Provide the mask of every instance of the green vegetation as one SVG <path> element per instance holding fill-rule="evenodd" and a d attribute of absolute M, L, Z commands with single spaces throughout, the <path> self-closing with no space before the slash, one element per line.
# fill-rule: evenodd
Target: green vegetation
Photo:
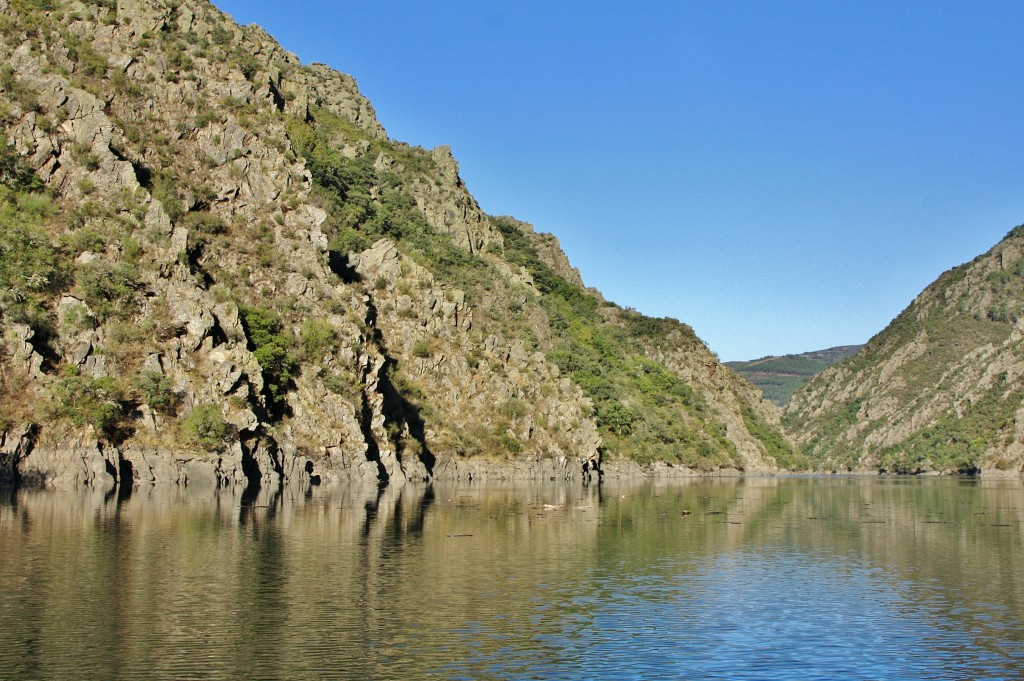
<path fill-rule="evenodd" d="M 618 307 L 609 321 L 596 297 L 559 276 L 540 258 L 529 236 L 510 219 L 492 218 L 504 241 L 502 258 L 528 272 L 540 297 L 538 302 L 548 326 L 539 332 L 527 315 L 532 299 L 496 310 L 476 308 L 478 315 L 511 336 L 526 337 L 578 385 L 593 402 L 594 413 L 609 452 L 644 461 L 659 460 L 704 469 L 739 465 L 735 449 L 702 396 L 678 376 L 644 354 L 643 348 L 696 348 L 701 344 L 689 327 L 672 319 L 652 319 Z M 369 136 L 345 119 L 322 110 L 313 110 L 312 120 L 288 119 L 288 135 L 309 166 L 320 201 L 330 215 L 324 227 L 331 249 L 343 254 L 365 248 L 381 237 L 390 238 L 438 279 L 473 296 L 484 297 L 501 278 L 487 260 L 457 247 L 448 235 L 434 232 L 404 187 L 433 169 L 433 160 L 427 152 Z M 466 452 L 488 449 L 515 453 L 521 445 L 502 426 L 483 432 L 472 428 L 452 434 L 454 450 Z M 411 347 L 412 357 L 423 359 L 433 354 L 430 344 L 422 339 Z M 392 170 L 380 171 L 377 158 L 382 154 L 396 160 Z M 352 149 L 358 142 L 364 146 L 362 153 L 341 152 L 342 148 Z M 773 430 L 762 424 L 764 434 Z"/>
<path fill-rule="evenodd" d="M 821 371 L 852 356 L 863 346 L 857 345 L 835 347 L 827 350 L 777 357 L 765 357 L 758 360 L 727 362 L 725 364 L 760 389 L 767 399 L 781 407 L 785 405 L 796 391 Z"/>
<path fill-rule="evenodd" d="M 208 240 L 212 236 L 224 234 L 227 230 L 227 226 L 221 218 L 207 211 L 194 211 L 185 214 L 183 218 L 183 224 L 189 229 L 191 234 L 200 239 Z"/>
<path fill-rule="evenodd" d="M 809 467 L 818 468 L 823 467 L 836 470 L 856 470 L 859 466 L 859 451 L 841 439 L 842 435 L 847 429 L 858 421 L 863 401 L 862 396 L 830 405 L 825 413 L 816 417 L 810 439 L 796 455 L 806 457 L 810 463 Z M 792 412 L 785 412 L 783 419 L 783 425 L 786 431 L 792 433 L 804 432 L 810 423 L 803 415 Z"/>
<path fill-rule="evenodd" d="M 10 406 L 44 393 L 45 417 L 76 427 L 92 426 L 108 441 L 130 436 L 133 421 L 151 410 L 166 433 L 139 432 L 139 440 L 180 438 L 187 446 L 217 452 L 235 435 L 224 414 L 251 407 L 260 421 L 261 437 L 296 432 L 297 447 L 321 447 L 303 414 L 288 409 L 296 381 L 319 380 L 328 393 L 350 403 L 371 452 L 379 431 L 376 389 L 383 397 L 384 430 L 400 455 L 428 455 L 426 434 L 447 452 L 503 458 L 568 452 L 588 431 L 593 416 L 610 455 L 710 470 L 741 465 L 719 412 L 746 398 L 746 387 L 725 379 L 690 327 L 673 319 L 653 319 L 613 305 L 563 277 L 546 261 L 550 242 L 500 217 L 481 235 L 449 234 L 426 217 L 442 209 L 477 220 L 481 214 L 431 151 L 388 140 L 382 133 L 314 105 L 302 117 L 285 115 L 286 102 L 311 94 L 308 75 L 291 79 L 297 65 L 255 48 L 263 34 L 197 15 L 211 30 L 183 31 L 189 9 L 170 2 L 157 30 L 92 34 L 93 26 L 133 21 L 134 7 L 111 0 L 69 4 L 55 0 L 15 0 L 0 15 L 0 38 L 8 48 L 27 44 L 40 78 L 0 66 L 0 119 L 10 132 L 19 116 L 53 139 L 66 180 L 53 184 L 51 193 L 12 147 L 0 148 L 0 310 L 6 330 L 0 361 L 0 427 L 42 417 Z M 54 73 L 70 86 L 99 96 L 116 131 L 109 149 L 122 163 L 112 170 L 107 151 L 64 125 L 74 105 L 54 104 L 37 83 Z M 240 326 L 262 376 L 262 396 L 237 394 L 209 404 L 212 375 L 225 362 L 238 367 L 239 328 L 222 312 L 237 304 Z M 399 246 L 401 270 L 362 279 L 347 257 L 385 237 Z M 327 255 L 317 252 L 301 229 L 303 201 L 311 201 L 326 212 Z M 438 397 L 466 394 L 465 366 L 483 390 L 500 389 L 493 402 L 473 402 L 463 415 Z M 748 409 L 746 426 L 780 461 L 788 454 L 781 436 Z M 216 101 L 202 82 L 223 76 L 225 66 L 233 72 L 231 94 Z M 142 190 L 113 193 L 110 174 L 132 171 Z M 215 320 L 198 339 L 192 311 L 197 301 L 212 309 Z M 306 197 L 299 155 L 314 178 L 312 197 Z M 112 69 L 113 55 L 132 55 L 132 69 Z M 320 255 L 338 278 L 325 281 L 314 259 Z M 348 351 L 358 336 L 371 347 L 353 357 Z M 282 155 L 266 164 L 263 144 Z M 238 142 L 236 125 L 254 140 Z"/>
<path fill-rule="evenodd" d="M 594 403 L 596 419 L 609 452 L 641 461 L 664 461 L 705 470 L 739 464 L 735 449 L 722 428 L 709 412 L 705 400 L 673 372 L 637 351 L 645 343 L 655 345 L 675 333 L 681 343 L 696 342 L 692 329 L 672 319 L 655 320 L 627 310 L 616 310 L 619 324 L 609 323 L 599 311 L 599 301 L 579 287 L 564 280 L 539 258 L 527 235 L 511 221 L 495 217 L 495 223 L 504 237 L 504 256 L 512 263 L 526 268 L 542 295 L 540 303 L 547 315 L 553 335 L 548 357 L 577 383 Z"/>
<path fill-rule="evenodd" d="M 176 411 L 180 400 L 178 395 L 173 391 L 170 381 L 163 373 L 156 371 L 144 371 L 135 378 L 134 385 L 142 401 L 153 409 L 164 414 L 173 415 Z"/>
<path fill-rule="evenodd" d="M 111 317 L 124 318 L 136 310 L 137 283 L 138 273 L 135 264 L 124 262 L 114 264 L 101 260 L 95 260 L 78 265 L 75 272 L 75 290 L 101 320 Z"/>
<path fill-rule="evenodd" d="M 81 375 L 77 367 L 66 366 L 60 378 L 48 390 L 49 401 L 48 416 L 55 419 L 67 419 L 75 426 L 91 425 L 101 437 L 110 438 L 114 436 L 125 415 L 125 399 L 124 392 L 116 379 L 109 377 L 92 378 Z"/>
<path fill-rule="evenodd" d="M 898 473 L 915 473 L 925 471 L 953 471 L 961 473 L 974 473 L 980 469 L 982 458 L 989 448 L 998 444 L 1007 444 L 1007 438 L 1013 438 L 1014 411 L 1024 398 L 1024 388 L 1017 388 L 1007 393 L 1007 385 L 1005 375 L 1002 381 L 981 399 L 969 405 L 962 416 L 948 410 L 933 426 L 918 431 L 901 443 L 881 450 L 879 461 L 880 470 Z"/>
<path fill-rule="evenodd" d="M 196 406 L 182 421 L 180 427 L 185 444 L 211 452 L 215 452 L 223 448 L 230 433 L 230 429 L 224 420 L 221 407 L 213 403 L 205 403 Z"/>
<path fill-rule="evenodd" d="M 320 363 L 325 355 L 333 351 L 337 338 L 337 334 L 334 328 L 329 322 L 319 319 L 306 319 L 300 328 L 299 341 L 302 356 L 305 361 L 316 364 Z"/>
<path fill-rule="evenodd" d="M 273 410 L 281 410 L 285 405 L 285 392 L 289 387 L 297 370 L 298 362 L 293 352 L 294 340 L 283 334 L 281 320 L 274 311 L 263 308 L 242 306 L 239 310 L 241 320 L 249 341 L 250 349 L 263 370 L 265 389 L 268 405 Z"/>
<path fill-rule="evenodd" d="M 51 215 L 48 201 L 44 196 L 37 199 L 34 195 L 10 193 L 6 196 L 0 196 L 0 310 L 16 316 L 23 315 L 39 307 L 44 296 L 59 289 L 63 282 L 62 258 L 51 242 L 43 226 Z"/>
<path fill-rule="evenodd" d="M 347 399 L 351 402 L 357 402 L 362 386 L 355 381 L 353 377 L 349 376 L 345 376 L 336 372 L 325 372 L 320 377 L 323 384 L 330 392 L 343 397 Z"/>
<path fill-rule="evenodd" d="M 766 426 L 756 415 L 752 407 L 745 403 L 741 403 L 741 412 L 743 420 L 748 432 L 763 444 L 769 456 L 774 457 L 777 467 L 791 471 L 803 471 L 812 469 L 811 460 L 798 450 L 794 450 L 778 430 Z"/>
<path fill-rule="evenodd" d="M 305 159 L 317 189 L 317 197 L 329 214 L 328 221 L 321 227 L 329 240 L 329 248 L 341 254 L 363 250 L 379 239 L 386 237 L 398 243 L 403 250 L 443 280 L 465 291 L 481 290 L 489 287 L 493 276 L 484 260 L 456 246 L 449 235 L 437 233 L 430 227 L 415 200 L 405 189 L 405 183 L 423 176 L 434 169 L 433 159 L 427 151 L 401 144 L 369 137 L 345 118 L 317 108 L 311 122 L 294 117 L 287 119 L 288 137 Z M 370 145 L 368 150 L 353 158 L 340 151 L 344 142 L 363 141 Z M 375 161 L 381 153 L 396 160 L 394 170 L 377 171 Z"/>
<path fill-rule="evenodd" d="M 60 251 L 53 243 L 50 234 L 55 228 L 57 209 L 49 196 L 41 192 L 38 180 L 11 148 L 4 145 L 0 158 L 0 288 L 0 317 L 5 327 L 11 323 L 27 324 L 34 332 L 34 342 L 42 351 L 56 334 L 56 320 L 48 305 L 49 300 L 67 285 L 68 264 Z"/>
<path fill-rule="evenodd" d="M 884 330 L 871 339 L 865 349 L 846 363 L 842 374 L 828 374 L 828 383 L 812 381 L 815 394 L 827 404 L 800 404 L 800 410 L 788 412 L 783 422 L 790 432 L 804 434 L 806 454 L 817 464 L 840 469 L 876 465 L 880 470 L 901 473 L 933 471 L 975 472 L 983 466 L 1014 467 L 1013 461 L 999 456 L 1013 442 L 1013 425 L 1023 392 L 1016 377 L 1006 375 L 992 387 L 983 373 L 987 362 L 1016 362 L 1020 351 L 1014 337 L 1016 321 L 1024 316 L 1024 258 L 1020 258 L 1019 244 L 1005 243 L 965 264 L 943 273 Z M 947 406 L 926 425 L 915 423 L 924 404 L 930 414 L 937 403 Z M 888 447 L 867 444 L 875 440 L 892 442 L 892 428 L 900 429 L 900 441 Z M 1024 230 L 1018 226 L 1007 235 L 1007 240 L 1021 240 Z"/>
<path fill-rule="evenodd" d="M 17 153 L 15 149 L 4 141 L 0 147 L 0 183 L 11 192 L 20 192 L 33 193 L 41 191 L 43 187 L 42 183 L 32 170 Z M 5 78 L 12 78 L 11 71 L 5 71 L 6 76 L 0 76 L 0 82 Z M 4 83 L 5 87 L 15 87 L 12 83 Z"/>

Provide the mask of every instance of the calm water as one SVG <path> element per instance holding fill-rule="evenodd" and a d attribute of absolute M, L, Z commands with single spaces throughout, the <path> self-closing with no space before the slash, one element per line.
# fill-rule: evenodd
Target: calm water
<path fill-rule="evenodd" d="M 1024 671 L 1024 489 L 1019 482 L 876 478 L 868 479 L 755 479 L 587 489 L 558 487 L 349 489 L 251 497 L 139 489 L 127 500 L 93 494 L 6 492 L 0 501 L 0 679 L 1020 679 Z"/>

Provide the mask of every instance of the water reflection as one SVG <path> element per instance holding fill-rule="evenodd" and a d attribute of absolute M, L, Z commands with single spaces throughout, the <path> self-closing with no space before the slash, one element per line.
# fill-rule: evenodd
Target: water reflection
<path fill-rule="evenodd" d="M 497 488 L 428 486 L 277 489 L 250 494 L 139 487 L 130 496 L 12 491 L 0 492 L 0 678 L 473 678 L 1016 678 L 1024 661 L 1024 579 L 1018 569 L 1024 554 L 1024 493 L 1019 482 L 874 478 L 716 480 L 576 488 L 555 485 Z"/>

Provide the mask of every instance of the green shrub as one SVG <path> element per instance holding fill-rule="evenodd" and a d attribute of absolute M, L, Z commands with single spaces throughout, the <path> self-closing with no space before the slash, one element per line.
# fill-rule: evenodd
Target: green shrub
<path fill-rule="evenodd" d="M 44 221 L 57 215 L 59 210 L 50 197 L 44 193 L 22 190 L 15 195 L 15 202 L 18 209 L 25 218 L 32 221 Z"/>
<path fill-rule="evenodd" d="M 774 458 L 777 466 L 785 470 L 796 471 L 809 470 L 812 464 L 808 458 L 789 444 L 778 429 L 773 428 L 759 419 L 752 408 L 745 403 L 741 403 L 741 412 L 744 424 L 750 434 L 762 443 L 768 455 Z"/>
<path fill-rule="evenodd" d="M 80 304 L 75 304 L 67 308 L 64 314 L 64 322 L 71 331 L 78 332 L 89 330 L 96 328 L 97 322 L 90 312 L 87 306 Z"/>
<path fill-rule="evenodd" d="M 366 249 L 371 245 L 370 241 L 367 237 L 355 230 L 350 228 L 340 228 L 331 239 L 329 243 L 329 249 L 338 253 L 344 254 L 360 252 Z"/>
<path fill-rule="evenodd" d="M 353 400 L 361 391 L 361 386 L 353 380 L 337 372 L 325 372 L 320 378 L 325 387 L 333 393 Z"/>
<path fill-rule="evenodd" d="M 191 446 L 214 451 L 221 449 L 225 444 L 230 433 L 229 428 L 224 420 L 220 406 L 214 403 L 205 403 L 196 406 L 181 423 L 181 432 L 184 442 Z"/>
<path fill-rule="evenodd" d="M 597 418 L 598 424 L 606 428 L 613 433 L 617 435 L 631 435 L 633 430 L 633 424 L 641 417 L 635 411 L 620 403 L 613 403 L 607 404 L 602 404 L 598 411 Z"/>
<path fill-rule="evenodd" d="M 292 340 L 283 334 L 280 320 L 274 312 L 263 308 L 242 306 L 239 310 L 242 323 L 248 337 L 251 351 L 263 370 L 267 396 L 271 406 L 279 410 L 284 407 L 284 396 L 291 383 L 298 364 L 292 353 Z"/>
<path fill-rule="evenodd" d="M 222 119 L 221 115 L 219 112 L 209 109 L 200 109 L 195 118 L 194 124 L 197 129 L 201 129 L 213 123 L 219 123 Z"/>
<path fill-rule="evenodd" d="M 104 234 L 92 227 L 82 227 L 61 235 L 60 240 L 62 248 L 70 257 L 75 257 L 84 252 L 103 252 L 106 246 L 107 238 Z"/>
<path fill-rule="evenodd" d="M 75 286 L 78 293 L 101 319 L 112 316 L 125 317 L 132 311 L 137 295 L 138 284 L 137 279 L 138 273 L 134 264 L 124 262 L 112 264 L 102 260 L 96 260 L 78 265 L 75 274 Z"/>
<path fill-rule="evenodd" d="M 8 146 L 5 140 L 0 148 L 0 183 L 17 192 L 25 191 L 32 192 L 40 191 L 43 187 L 43 183 L 12 146 Z"/>
<path fill-rule="evenodd" d="M 176 222 L 184 213 L 183 202 L 177 192 L 176 183 L 172 174 L 167 171 L 160 171 L 152 175 L 150 192 L 153 198 L 160 201 L 164 210 L 172 222 Z"/>
<path fill-rule="evenodd" d="M 17 0 L 17 2 L 11 3 L 18 9 L 24 11 L 30 11 L 34 10 L 45 11 L 50 11 L 56 9 L 56 0 Z"/>
<path fill-rule="evenodd" d="M 184 226 L 194 233 L 199 238 L 223 234 L 227 231 L 227 226 L 223 219 L 216 215 L 207 211 L 193 211 L 184 215 Z"/>
<path fill-rule="evenodd" d="M 7 93 L 25 109 L 31 111 L 39 111 L 40 107 L 37 93 L 30 88 L 17 78 L 11 66 L 8 65 L 0 68 L 0 88 Z M 39 125 L 44 117 L 41 116 L 37 118 L 37 125 Z M 39 186 L 41 189 L 41 182 Z"/>
<path fill-rule="evenodd" d="M 11 206 L 0 204 L 0 286 L 7 294 L 1 296 L 19 299 L 30 293 L 48 290 L 54 282 L 55 277 L 58 273 L 59 258 L 56 251 L 49 242 L 45 234 L 38 226 L 16 222 L 19 213 L 7 210 Z"/>
<path fill-rule="evenodd" d="M 64 35 L 70 58 L 78 63 L 79 73 L 88 78 L 101 78 L 105 75 L 109 65 L 106 58 L 73 33 L 68 32 Z"/>
<path fill-rule="evenodd" d="M 155 410 L 167 414 L 175 414 L 180 398 L 172 389 L 170 379 L 160 371 L 144 371 L 135 378 L 134 385 L 143 402 Z"/>
<path fill-rule="evenodd" d="M 52 418 L 66 418 L 75 426 L 91 425 L 100 434 L 108 437 L 114 433 L 124 416 L 123 393 L 117 381 L 110 377 L 92 378 L 81 375 L 77 367 L 65 367 L 61 378 L 49 388 L 49 413 Z"/>
<path fill-rule="evenodd" d="M 37 333 L 37 339 L 43 341 L 54 336 L 55 318 L 48 301 L 52 296 L 67 284 L 66 267 L 62 255 L 50 242 L 43 228 L 53 211 L 52 204 L 46 196 L 0 189 L 0 312 L 10 321 L 29 324 Z"/>
<path fill-rule="evenodd" d="M 122 241 L 121 252 L 122 257 L 129 261 L 136 260 L 141 254 L 143 249 L 141 243 L 136 239 L 132 237 L 127 237 Z"/>
<path fill-rule="evenodd" d="M 224 46 L 230 44 L 234 38 L 233 32 L 226 28 L 220 25 L 216 25 L 211 32 L 211 39 L 215 44 Z"/>
<path fill-rule="evenodd" d="M 307 360 L 313 362 L 319 362 L 325 354 L 332 351 L 337 341 L 337 335 L 333 326 L 328 321 L 317 319 L 307 319 L 302 325 L 299 338 L 303 357 Z"/>
<path fill-rule="evenodd" d="M 520 453 L 522 449 L 522 443 L 508 432 L 502 432 L 497 437 L 497 444 L 499 449 L 508 455 L 515 455 Z"/>
<path fill-rule="evenodd" d="M 519 419 L 525 416 L 529 413 L 529 405 L 525 400 L 518 398 L 510 398 L 498 405 L 498 413 L 508 419 L 513 420 Z"/>

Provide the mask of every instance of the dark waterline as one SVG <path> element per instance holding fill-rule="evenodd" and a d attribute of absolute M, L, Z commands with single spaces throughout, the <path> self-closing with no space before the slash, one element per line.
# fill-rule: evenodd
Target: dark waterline
<path fill-rule="evenodd" d="M 749 478 L 577 488 L 563 486 L 346 488 L 255 494 L 139 488 L 131 495 L 3 490 L 0 494 L 0 678 L 21 679 L 659 679 L 1019 679 L 1024 660 L 1024 491 L 1019 481 L 895 478 Z"/>

